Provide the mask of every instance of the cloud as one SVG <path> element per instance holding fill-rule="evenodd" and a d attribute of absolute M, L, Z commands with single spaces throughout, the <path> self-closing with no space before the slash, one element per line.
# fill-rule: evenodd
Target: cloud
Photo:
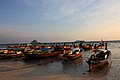
<path fill-rule="evenodd" d="M 57 40 L 58 39 L 57 35 L 61 40 L 67 39 L 71 40 L 76 38 L 80 36 L 82 38 L 89 39 L 96 38 L 96 34 L 98 35 L 102 33 L 105 34 L 111 33 L 112 34 L 117 35 L 120 29 L 119 30 L 120 23 L 119 25 L 120 17 L 120 11 L 119 9 L 120 5 L 120 1 L 118 0 L 34 0 L 21 0 L 20 2 L 24 3 L 19 5 L 16 9 L 15 7 L 13 10 L 14 13 L 14 10 L 18 10 L 18 7 L 20 8 L 19 10 L 21 13 L 20 12 L 18 16 L 15 12 L 15 15 L 11 17 L 6 15 L 7 16 L 6 20 L 5 17 L 2 17 L 1 20 L 2 22 L 4 19 L 4 23 L 9 24 L 7 25 L 0 25 L 1 29 L 0 30 L 0 36 L 7 36 L 11 35 L 15 37 L 19 36 L 25 38 L 23 37 L 32 38 L 36 38 L 38 39 L 43 38 L 40 40 L 48 39 L 53 40 L 53 39 Z M 71 39 L 71 35 L 75 37 L 73 37 Z M 18 3 L 19 2 L 16 2 L 16 6 Z M 48 36 L 52 36 L 51 38 Z M 11 16 L 12 12 L 11 14 L 9 13 Z M 90 35 L 90 36 L 87 35 L 91 34 Z M 3 16 L 4 16 L 4 15 L 0 15 Z M 113 29 L 116 28 L 118 29 Z M 56 36 L 57 38 L 55 39 Z M 68 37 L 69 35 L 69 39 Z"/>

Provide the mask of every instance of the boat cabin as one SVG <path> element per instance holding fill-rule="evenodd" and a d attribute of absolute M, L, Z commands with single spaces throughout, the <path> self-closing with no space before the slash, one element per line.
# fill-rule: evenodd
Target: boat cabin
<path fill-rule="evenodd" d="M 95 50 L 94 54 L 91 55 L 91 60 L 104 60 L 108 58 L 110 53 L 110 51 L 101 49 L 98 49 L 97 52 Z"/>

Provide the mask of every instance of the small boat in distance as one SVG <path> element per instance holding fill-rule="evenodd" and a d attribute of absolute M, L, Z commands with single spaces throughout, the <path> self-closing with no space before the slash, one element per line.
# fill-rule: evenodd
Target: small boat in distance
<path fill-rule="evenodd" d="M 89 71 L 93 71 L 100 67 L 104 66 L 106 63 L 110 63 L 111 61 L 111 51 L 107 50 L 107 44 L 106 42 L 106 46 L 105 44 L 106 48 L 104 49 L 95 49 L 93 52 L 93 53 L 88 60 L 89 61 L 85 61 L 88 63 L 89 67 Z"/>

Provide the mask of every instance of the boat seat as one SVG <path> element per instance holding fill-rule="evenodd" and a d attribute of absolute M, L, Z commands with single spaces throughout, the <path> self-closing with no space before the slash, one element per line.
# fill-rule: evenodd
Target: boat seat
<path fill-rule="evenodd" d="M 80 51 L 78 50 L 76 50 L 72 53 L 75 54 Z"/>
<path fill-rule="evenodd" d="M 97 60 L 104 60 L 106 58 L 97 58 Z"/>
<path fill-rule="evenodd" d="M 104 60 L 105 59 L 105 55 L 103 54 L 99 54 L 95 57 L 99 60 Z"/>

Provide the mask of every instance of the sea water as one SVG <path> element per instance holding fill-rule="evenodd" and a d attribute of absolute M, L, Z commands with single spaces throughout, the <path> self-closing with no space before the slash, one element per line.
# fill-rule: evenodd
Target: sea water
<path fill-rule="evenodd" d="M 120 47 L 120 43 L 118 42 L 115 43 L 108 43 L 108 50 L 110 50 L 112 54 L 112 61 L 111 63 L 104 66 L 104 67 L 97 71 L 93 72 L 88 72 L 89 67 L 88 66 L 86 62 L 86 60 L 90 57 L 91 51 L 91 50 L 83 52 L 82 54 L 82 58 L 78 58 L 78 59 L 72 61 L 64 62 L 56 57 L 39 60 L 35 60 L 27 61 L 22 60 L 21 58 L 11 59 L 0 60 L 0 76 L 1 80 L 120 80 Z"/>

